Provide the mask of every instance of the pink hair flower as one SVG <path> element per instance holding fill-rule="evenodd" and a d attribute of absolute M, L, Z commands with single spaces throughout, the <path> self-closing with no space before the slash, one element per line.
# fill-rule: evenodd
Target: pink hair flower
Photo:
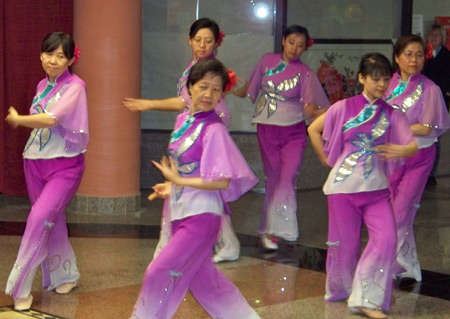
<path fill-rule="evenodd" d="M 225 36 L 225 32 L 221 30 L 219 33 L 219 36 L 217 40 L 217 47 L 219 47 L 222 43 Z"/>
<path fill-rule="evenodd" d="M 310 37 L 307 42 L 306 45 L 306 49 L 310 48 L 314 44 L 314 40 Z"/>
<path fill-rule="evenodd" d="M 77 44 L 75 44 L 74 53 L 74 60 L 72 64 L 73 65 L 77 64 L 78 61 L 80 56 L 80 51 Z"/>
<path fill-rule="evenodd" d="M 232 90 L 233 88 L 237 83 L 237 77 L 234 71 L 230 68 L 228 70 L 227 68 L 228 78 L 229 76 L 229 81 L 225 87 L 224 90 L 224 92 L 228 92 Z"/>

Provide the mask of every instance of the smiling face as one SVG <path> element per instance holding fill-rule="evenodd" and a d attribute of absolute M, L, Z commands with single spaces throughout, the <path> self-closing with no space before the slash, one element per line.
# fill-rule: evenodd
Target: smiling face
<path fill-rule="evenodd" d="M 424 65 L 425 59 L 424 49 L 421 43 L 415 42 L 410 42 L 400 54 L 399 56 L 395 56 L 395 60 L 399 67 L 402 79 L 406 81 L 410 76 L 418 73 L 422 71 Z"/>
<path fill-rule="evenodd" d="M 69 60 L 65 55 L 63 51 L 62 44 L 58 48 L 51 52 L 41 52 L 40 59 L 42 63 L 42 67 L 47 74 L 50 82 L 54 82 L 57 77 L 64 73 L 73 62 L 73 58 Z"/>
<path fill-rule="evenodd" d="M 292 33 L 287 36 L 283 38 L 282 42 L 283 48 L 283 59 L 285 62 L 289 62 L 289 61 L 294 59 L 298 59 L 301 55 L 306 49 L 306 38 L 304 34 L 298 33 Z"/>
<path fill-rule="evenodd" d="M 370 100 L 372 102 L 377 99 L 383 98 L 384 95 L 389 85 L 392 76 L 386 75 L 368 75 L 364 76 L 360 74 L 358 76 L 359 82 L 364 86 L 363 92 Z"/>
<path fill-rule="evenodd" d="M 221 98 L 223 93 L 223 83 L 221 77 L 217 75 L 210 73 L 206 73 L 204 77 L 198 81 L 189 88 L 189 92 L 191 96 L 191 114 L 201 111 L 206 112 L 214 109 Z"/>
<path fill-rule="evenodd" d="M 198 30 L 198 31 L 193 37 L 189 39 L 189 45 L 191 46 L 194 60 L 196 60 L 200 58 L 204 58 L 210 56 L 214 51 L 216 47 L 216 41 L 213 32 L 208 28 L 203 28 Z"/>

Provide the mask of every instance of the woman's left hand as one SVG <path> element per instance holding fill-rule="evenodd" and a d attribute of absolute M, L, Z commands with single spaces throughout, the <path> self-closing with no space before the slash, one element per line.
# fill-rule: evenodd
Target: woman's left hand
<path fill-rule="evenodd" d="M 16 128 L 19 126 L 18 121 L 19 115 L 15 108 L 12 106 L 11 106 L 8 111 L 8 114 L 5 120 L 12 128 Z"/>
<path fill-rule="evenodd" d="M 153 161 L 152 162 L 161 172 L 167 181 L 170 181 L 176 184 L 180 177 L 175 161 L 171 158 L 167 158 L 166 156 L 163 156 L 162 161 L 161 159 L 160 163 Z"/>
<path fill-rule="evenodd" d="M 378 155 L 382 157 L 382 159 L 393 159 L 403 157 L 409 157 L 413 155 L 417 152 L 417 145 L 415 141 L 408 144 L 409 145 L 387 144 L 379 145 L 375 146 L 375 149 Z"/>

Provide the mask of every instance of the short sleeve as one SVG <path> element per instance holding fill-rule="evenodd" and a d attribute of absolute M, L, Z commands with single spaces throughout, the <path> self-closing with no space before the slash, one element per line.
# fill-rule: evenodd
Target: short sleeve
<path fill-rule="evenodd" d="M 262 57 L 260 61 L 256 64 L 252 71 L 249 75 L 247 79 L 249 86 L 247 90 L 247 94 L 252 102 L 254 104 L 258 96 L 261 86 L 262 77 L 264 65 L 265 58 L 267 57 L 267 53 L 266 55 Z"/>
<path fill-rule="evenodd" d="M 204 137 L 203 150 L 200 165 L 200 175 L 202 180 L 209 181 L 224 178 L 230 178 L 230 184 L 228 189 L 221 191 L 222 198 L 226 202 L 237 200 L 242 195 L 253 187 L 259 181 L 251 170 L 243 156 L 235 144 L 224 125 L 220 123 L 216 123 L 209 126 Z"/>
<path fill-rule="evenodd" d="M 67 149 L 74 152 L 85 150 L 89 141 L 88 121 L 87 98 L 84 83 L 75 83 L 69 83 L 66 89 L 62 93 L 61 97 L 55 104 L 48 113 L 51 116 L 57 121 L 60 133 L 65 140 Z"/>

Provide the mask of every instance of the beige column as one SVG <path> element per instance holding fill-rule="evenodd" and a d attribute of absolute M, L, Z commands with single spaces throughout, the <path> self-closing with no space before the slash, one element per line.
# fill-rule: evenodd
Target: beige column
<path fill-rule="evenodd" d="M 86 82 L 89 113 L 90 142 L 86 155 L 86 168 L 81 185 L 75 198 L 68 209 L 77 213 L 101 215 L 120 215 L 140 210 L 140 114 L 131 112 L 120 105 L 125 96 L 139 97 L 141 88 L 142 0 L 74 0 L 74 38 L 81 51 L 79 62 L 74 68 L 74 72 Z"/>

